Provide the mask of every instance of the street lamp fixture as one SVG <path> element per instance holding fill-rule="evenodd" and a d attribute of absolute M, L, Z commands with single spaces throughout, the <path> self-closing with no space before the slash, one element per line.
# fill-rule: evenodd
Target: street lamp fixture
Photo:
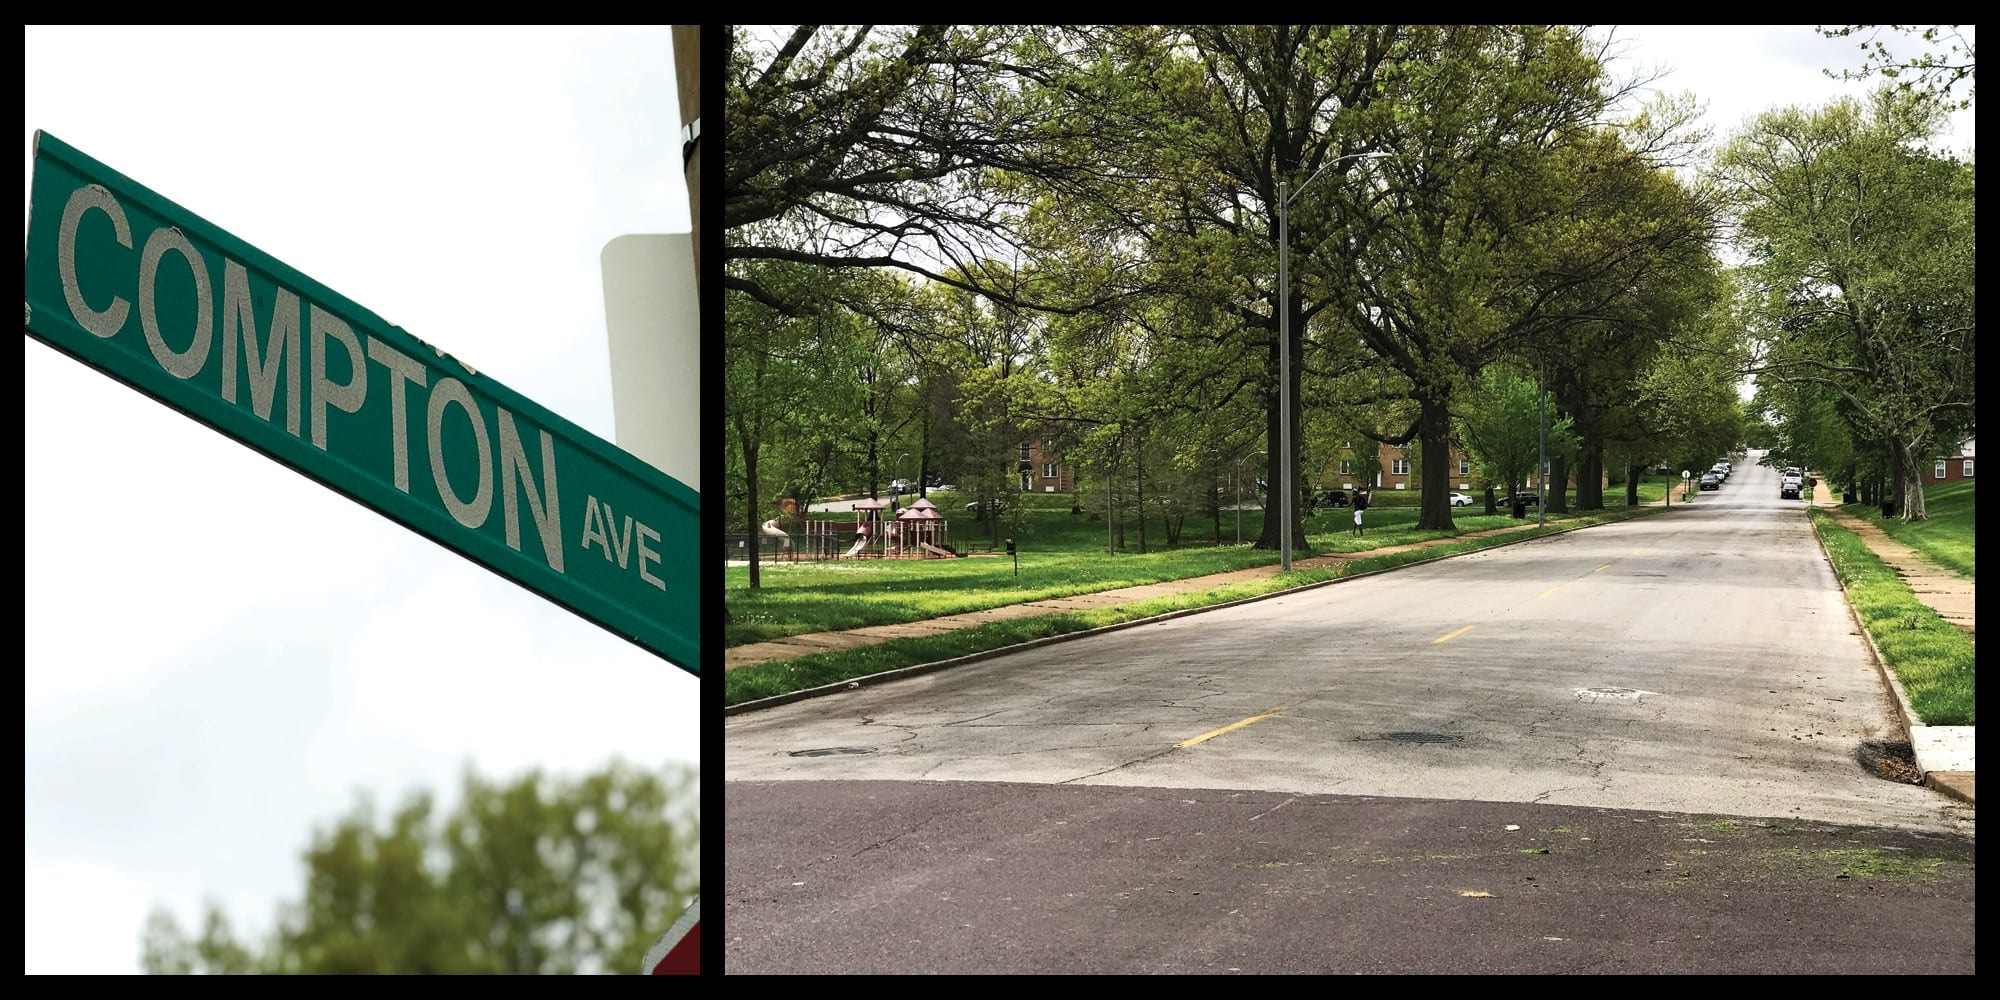
<path fill-rule="evenodd" d="M 1288 269 L 1289 241 L 1288 206 L 1328 168 L 1350 159 L 1373 159 L 1393 155 L 1387 151 L 1377 150 L 1338 157 L 1324 164 L 1295 191 L 1288 192 L 1287 182 L 1281 179 L 1278 188 L 1278 200 L 1280 235 L 1280 296 L 1279 300 L 1281 361 L 1280 380 L 1280 458 L 1279 483 L 1281 495 L 1280 508 L 1281 570 L 1288 571 L 1292 568 L 1292 529 L 1295 499 L 1292 487 L 1291 404 L 1289 329 L 1289 273 Z"/>

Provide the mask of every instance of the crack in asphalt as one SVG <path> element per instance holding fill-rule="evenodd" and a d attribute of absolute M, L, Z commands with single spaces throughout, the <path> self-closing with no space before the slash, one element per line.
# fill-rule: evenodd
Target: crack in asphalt
<path fill-rule="evenodd" d="M 1270 809 L 1251 817 L 1249 821 L 1255 821 L 1273 813 L 1294 801 L 1297 801 L 1298 796 L 1291 796 Z"/>
<path fill-rule="evenodd" d="M 1176 745 L 1168 745 L 1158 751 L 1102 769 L 1055 782 L 1055 784 L 1067 784 L 1107 774 L 1129 767 L 1156 759 L 1172 752 L 1176 749 Z"/>
<path fill-rule="evenodd" d="M 1005 710 L 997 709 L 993 711 L 974 716 L 970 718 L 943 723 L 942 727 L 948 728 L 953 726 L 970 725 L 986 718 L 1001 714 Z"/>

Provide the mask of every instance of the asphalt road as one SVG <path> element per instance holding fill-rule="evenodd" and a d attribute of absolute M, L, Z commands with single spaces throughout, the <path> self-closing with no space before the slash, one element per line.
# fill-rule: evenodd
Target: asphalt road
<path fill-rule="evenodd" d="M 1797 502 L 1778 499 L 1777 472 L 1745 462 L 1722 489 L 1667 513 L 1014 654 L 916 678 L 730 717 L 726 723 L 725 950 L 729 972 L 1973 971 L 1972 810 L 1931 790 L 1881 779 L 1859 762 L 1869 748 L 1898 737 L 1893 708 Z"/>

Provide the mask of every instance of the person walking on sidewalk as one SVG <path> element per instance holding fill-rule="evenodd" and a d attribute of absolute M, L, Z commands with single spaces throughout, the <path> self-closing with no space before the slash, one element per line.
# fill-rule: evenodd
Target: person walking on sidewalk
<path fill-rule="evenodd" d="M 1354 494 L 1352 503 L 1354 523 L 1352 533 L 1356 535 L 1364 535 L 1363 513 L 1369 504 L 1369 493 L 1363 489 L 1357 489 Z"/>

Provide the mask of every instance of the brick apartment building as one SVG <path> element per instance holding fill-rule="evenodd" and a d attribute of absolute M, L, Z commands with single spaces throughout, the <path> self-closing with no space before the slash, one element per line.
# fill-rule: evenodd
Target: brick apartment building
<path fill-rule="evenodd" d="M 1974 479 L 1975 440 L 1969 436 L 1952 454 L 1935 459 L 1931 475 L 1925 481 L 1926 485 L 1954 482 Z"/>

